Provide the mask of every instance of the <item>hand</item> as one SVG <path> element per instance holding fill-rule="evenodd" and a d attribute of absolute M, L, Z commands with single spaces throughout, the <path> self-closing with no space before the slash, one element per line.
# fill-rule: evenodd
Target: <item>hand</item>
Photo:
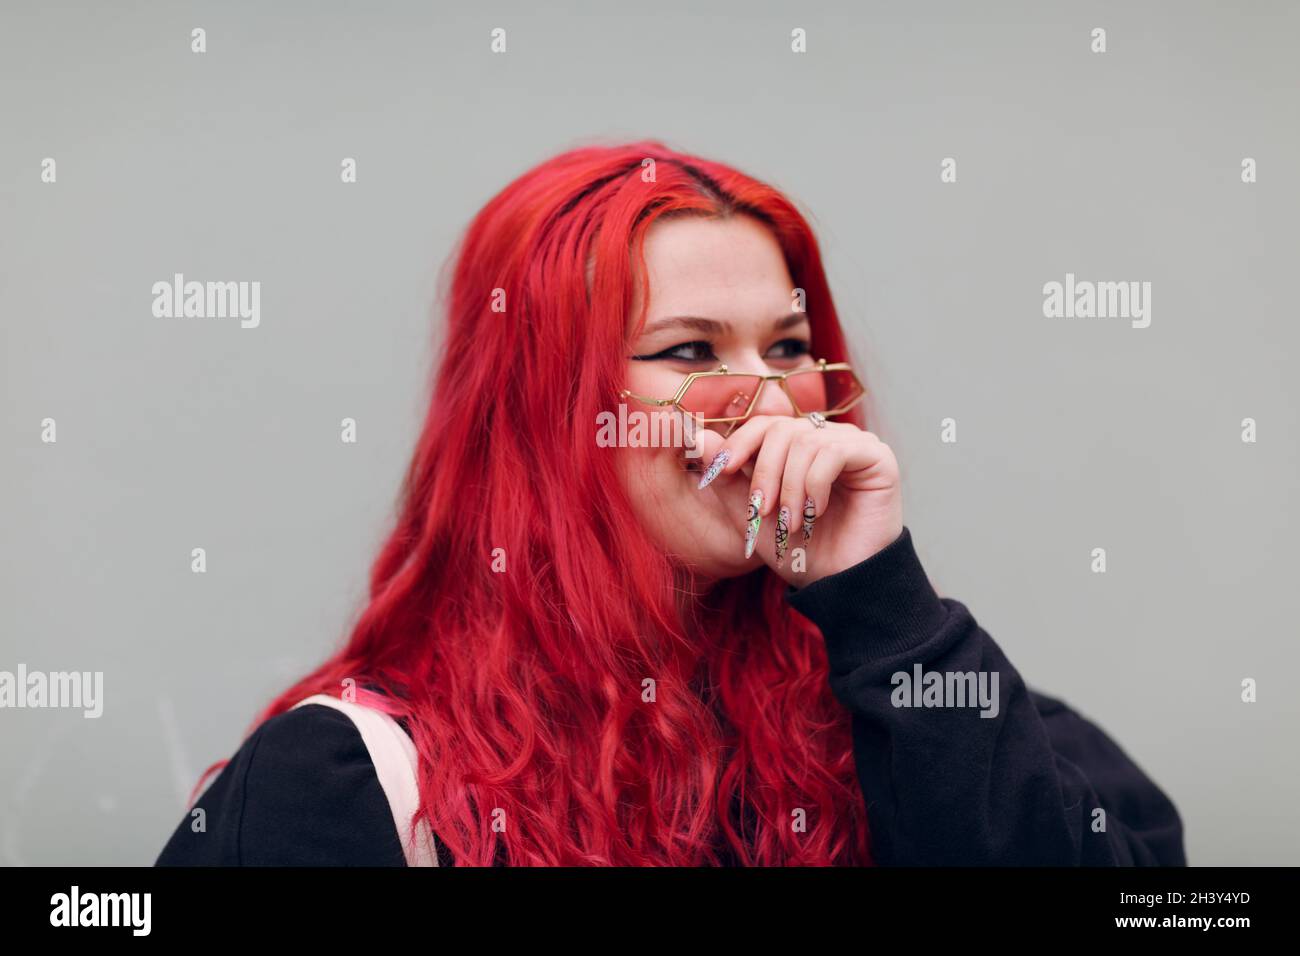
<path fill-rule="evenodd" d="M 787 582 L 799 588 L 859 563 L 898 539 L 903 529 L 899 467 L 891 449 L 874 434 L 847 422 L 828 421 L 819 429 L 807 418 L 790 416 L 753 416 L 726 437 L 708 428 L 696 431 L 703 466 L 708 467 L 723 450 L 729 457 L 700 494 L 714 493 L 735 516 L 738 531 L 737 548 L 746 547 L 746 533 L 755 523 L 749 516 L 755 493 L 762 492 L 752 550 Z M 805 502 L 811 497 L 812 537 L 805 541 Z M 804 548 L 803 570 L 791 559 L 796 548 Z M 778 548 L 777 538 L 782 522 L 786 529 L 786 548 Z M 781 508 L 790 509 L 784 523 Z"/>

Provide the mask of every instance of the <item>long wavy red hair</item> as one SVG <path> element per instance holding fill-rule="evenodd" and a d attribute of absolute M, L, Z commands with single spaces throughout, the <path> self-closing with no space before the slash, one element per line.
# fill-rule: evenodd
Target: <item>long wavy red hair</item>
<path fill-rule="evenodd" d="M 641 243 L 650 225 L 665 217 L 752 215 L 768 226 L 782 248 L 796 286 L 805 292 L 815 356 L 849 360 L 812 229 L 779 191 L 731 168 L 644 141 L 574 148 L 526 172 L 491 199 L 468 227 L 441 281 L 447 331 L 428 410 L 401 492 L 399 516 L 371 571 L 369 600 L 341 650 L 270 703 L 248 730 L 315 692 L 338 694 L 348 680 L 382 689 L 382 697 L 360 689 L 356 698 L 407 718 L 421 761 L 421 814 L 461 865 L 848 865 L 870 863 L 865 805 L 854 774 L 849 715 L 830 695 L 823 638 L 814 626 L 785 603 L 783 582 L 765 568 L 688 597 L 678 569 L 641 532 L 612 456 L 595 442 L 597 412 L 616 409 L 636 322 L 629 322 L 635 284 L 645 278 Z M 654 702 L 642 700 L 647 678 L 654 680 Z"/>

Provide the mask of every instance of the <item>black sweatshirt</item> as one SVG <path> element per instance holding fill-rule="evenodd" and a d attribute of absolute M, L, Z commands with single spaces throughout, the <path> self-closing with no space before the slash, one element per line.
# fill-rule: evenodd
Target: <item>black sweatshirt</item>
<path fill-rule="evenodd" d="M 1182 825 L 1173 804 L 1106 734 L 1060 701 L 1032 691 L 962 603 L 936 595 L 920 564 L 908 529 L 877 555 L 802 588 L 787 587 L 787 602 L 821 629 L 828 650 L 831 690 L 851 713 L 855 768 L 867 806 L 873 860 L 880 865 L 1185 865 Z M 157 860 L 157 865 L 405 865 L 394 821 L 361 737 L 346 714 L 315 703 L 275 716 L 259 726 L 198 800 L 206 815 L 206 832 L 194 833 L 187 813 Z M 437 840 L 440 865 L 452 865 L 446 846 Z"/>

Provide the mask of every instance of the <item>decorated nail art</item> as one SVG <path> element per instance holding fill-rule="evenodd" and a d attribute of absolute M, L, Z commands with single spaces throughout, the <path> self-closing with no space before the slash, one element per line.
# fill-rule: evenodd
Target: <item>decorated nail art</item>
<path fill-rule="evenodd" d="M 756 542 L 758 530 L 761 523 L 760 509 L 763 501 L 763 491 L 759 488 L 750 495 L 747 518 L 747 527 L 745 545 L 745 558 L 748 559 L 752 554 Z"/>
<path fill-rule="evenodd" d="M 815 508 L 815 503 L 811 497 L 808 497 L 804 504 L 802 529 L 804 541 L 808 542 L 811 538 L 813 530 L 813 525 L 816 517 Z"/>
<path fill-rule="evenodd" d="M 791 513 L 788 507 L 782 506 L 778 513 L 775 534 L 775 550 L 777 567 L 781 567 L 788 542 L 788 532 Z"/>
<path fill-rule="evenodd" d="M 715 479 L 730 460 L 730 452 L 725 448 L 718 452 L 710 463 L 700 480 L 698 488 L 702 489 Z"/>

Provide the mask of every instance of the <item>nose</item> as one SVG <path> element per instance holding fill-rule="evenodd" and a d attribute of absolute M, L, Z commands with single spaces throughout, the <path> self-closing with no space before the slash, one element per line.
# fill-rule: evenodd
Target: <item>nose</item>
<path fill-rule="evenodd" d="M 794 415 L 794 408 L 780 383 L 774 379 L 764 382 L 751 415 Z M 739 367 L 735 365 L 729 365 L 729 371 L 744 374 L 772 375 L 776 372 L 761 361 L 741 363 Z"/>

